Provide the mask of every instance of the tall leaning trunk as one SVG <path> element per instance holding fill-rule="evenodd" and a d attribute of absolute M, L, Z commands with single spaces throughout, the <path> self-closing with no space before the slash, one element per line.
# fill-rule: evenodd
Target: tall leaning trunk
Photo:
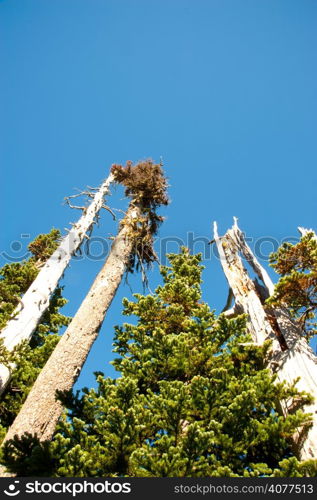
<path fill-rule="evenodd" d="M 22 298 L 22 308 L 6 326 L 1 332 L 1 337 L 4 341 L 4 346 L 10 351 L 23 340 L 29 340 L 40 322 L 41 318 L 49 305 L 50 299 L 72 257 L 78 249 L 92 226 L 96 217 L 103 205 L 105 195 L 109 193 L 109 187 L 114 179 L 111 173 L 95 194 L 89 206 L 83 210 L 83 214 L 80 218 L 77 223 L 73 224 L 72 228 L 56 250 L 41 269 L 34 281 Z M 8 367 L 0 364 L 0 394 L 4 390 L 10 379 L 11 371 Z"/>
<path fill-rule="evenodd" d="M 311 426 L 307 429 L 300 429 L 293 437 L 295 450 L 301 460 L 317 458 L 317 358 L 305 339 L 299 326 L 292 319 L 287 310 L 280 308 L 274 308 L 265 304 L 265 299 L 272 295 L 275 287 L 267 273 L 259 263 L 246 243 L 235 218 L 234 226 L 222 237 L 218 236 L 216 222 L 214 228 L 214 237 L 218 250 L 222 266 L 235 300 L 235 306 L 224 314 L 230 317 L 238 313 L 245 313 L 248 318 L 248 329 L 255 343 L 261 345 L 267 339 L 272 339 L 272 352 L 267 366 L 277 375 L 278 381 L 284 381 L 291 384 L 298 378 L 296 385 L 299 391 L 308 391 L 314 398 L 313 404 L 305 405 L 304 409 L 305 413 L 311 413 Z M 282 401 L 280 406 L 285 416 L 292 411 L 296 405 L 295 401 Z M 240 258 L 240 252 L 252 268 L 258 279 L 251 279 Z"/>
<path fill-rule="evenodd" d="M 138 207 L 131 205 L 129 209 L 118 234 L 114 240 L 109 254 L 106 261 L 77 312 L 37 379 L 18 415 L 7 433 L 4 442 L 12 438 L 16 435 L 21 436 L 25 433 L 36 434 L 40 441 L 50 440 L 53 435 L 57 422 L 62 413 L 63 409 L 61 402 L 56 399 L 56 390 L 63 391 L 71 389 L 80 373 L 85 361 L 102 325 L 105 315 L 116 293 L 128 264 L 134 244 L 130 221 L 139 217 L 140 211 Z"/>

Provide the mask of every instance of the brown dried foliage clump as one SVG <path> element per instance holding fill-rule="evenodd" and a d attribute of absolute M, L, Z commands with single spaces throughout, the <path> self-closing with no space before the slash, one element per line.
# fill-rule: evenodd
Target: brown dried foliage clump
<path fill-rule="evenodd" d="M 156 213 L 157 208 L 162 205 L 167 205 L 169 202 L 167 194 L 167 180 L 164 174 L 161 164 L 156 164 L 151 160 L 146 160 L 133 165 L 132 161 L 128 161 L 125 166 L 114 164 L 111 169 L 116 182 L 125 186 L 125 195 L 132 198 L 132 203 L 137 204 L 141 209 L 142 215 L 139 220 L 129 221 L 123 221 L 123 224 L 130 224 L 131 228 L 131 235 L 134 241 L 134 250 L 130 257 L 130 263 L 128 271 L 132 272 L 134 268 L 143 268 L 143 263 L 148 265 L 157 259 L 153 246 L 154 241 L 154 237 L 157 233 L 158 229 L 164 218 Z"/>
<path fill-rule="evenodd" d="M 154 164 L 152 160 L 147 160 L 133 165 L 132 161 L 128 161 L 125 166 L 114 164 L 111 169 L 116 181 L 126 187 L 125 194 L 133 199 L 138 203 L 153 210 L 161 205 L 167 205 L 169 201 L 167 195 L 167 182 L 160 164 Z"/>

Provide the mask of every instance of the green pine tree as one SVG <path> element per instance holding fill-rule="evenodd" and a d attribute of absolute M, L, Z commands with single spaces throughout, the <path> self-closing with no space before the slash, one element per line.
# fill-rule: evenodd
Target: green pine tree
<path fill-rule="evenodd" d="M 9 384 L 1 398 L 0 405 L 0 440 L 2 440 L 8 427 L 12 424 L 35 380 L 59 340 L 58 330 L 69 323 L 70 319 L 58 311 L 68 302 L 62 295 L 62 287 L 58 287 L 53 294 L 49 307 L 43 316 L 41 322 L 32 338 L 30 343 L 24 342 L 10 352 L 0 343 L 0 362 L 4 364 L 12 363 L 16 366 Z M 53 229 L 47 234 L 41 234 L 27 246 L 32 255 L 27 259 L 21 262 L 6 264 L 0 270 L 0 328 L 2 329 L 14 315 L 14 310 L 20 306 L 22 297 L 34 280 L 42 267 L 58 246 L 60 237 L 60 230 Z"/>
<path fill-rule="evenodd" d="M 291 437 L 298 426 L 305 424 L 307 418 L 300 409 L 285 418 L 280 415 L 278 401 L 297 395 L 302 404 L 310 400 L 309 394 L 298 393 L 295 388 L 277 382 L 263 365 L 270 346 L 269 342 L 260 347 L 253 345 L 249 336 L 245 331 L 245 318 L 241 316 L 230 320 L 215 315 L 201 299 L 201 255 L 191 255 L 184 248 L 180 255 L 169 255 L 170 267 L 162 267 L 163 284 L 151 295 L 135 294 L 135 301 L 124 300 L 124 315 L 137 317 L 136 324 L 126 323 L 115 331 L 114 350 L 118 357 L 112 362 L 121 375 L 118 379 L 105 378 L 102 373 L 97 373 L 98 389 L 84 389 L 82 395 L 60 394 L 69 411 L 60 423 L 52 443 L 40 444 L 33 435 L 5 444 L 3 461 L 10 470 L 22 475 L 47 475 L 67 477 L 122 476 L 158 477 L 286 476 L 317 476 L 317 465 L 315 461 L 300 464 L 293 455 L 291 448 Z"/>
<path fill-rule="evenodd" d="M 308 232 L 296 245 L 286 242 L 274 253 L 270 257 L 270 262 L 275 271 L 281 276 L 275 288 L 275 293 L 268 301 L 271 305 L 286 307 L 289 309 L 293 316 L 302 326 L 308 340 L 317 333 L 317 321 L 316 317 L 317 305 L 317 241 L 313 232 Z"/>

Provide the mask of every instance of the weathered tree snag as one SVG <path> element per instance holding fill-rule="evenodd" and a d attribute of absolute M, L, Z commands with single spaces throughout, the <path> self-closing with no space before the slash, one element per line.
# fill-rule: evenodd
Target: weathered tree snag
<path fill-rule="evenodd" d="M 230 317 L 239 313 L 245 313 L 248 318 L 248 329 L 255 343 L 260 345 L 268 339 L 272 340 L 272 350 L 268 364 L 269 368 L 276 373 L 279 381 L 285 381 L 291 384 L 299 377 L 296 387 L 301 391 L 309 392 L 314 398 L 314 403 L 304 407 L 305 412 L 312 414 L 311 420 L 312 424 L 308 429 L 300 429 L 294 438 L 294 447 L 301 460 L 317 458 L 317 358 L 302 334 L 302 330 L 291 318 L 286 309 L 269 307 L 263 302 L 274 292 L 274 286 L 267 273 L 259 263 L 246 243 L 243 235 L 239 228 L 235 219 L 233 226 L 223 237 L 219 237 L 216 222 L 214 226 L 215 240 L 223 269 L 235 299 L 235 306 L 223 313 Z M 262 283 L 251 279 L 247 271 L 244 267 L 239 252 L 243 255 Z M 285 415 L 292 410 L 293 401 L 281 402 L 282 411 Z"/>
<path fill-rule="evenodd" d="M 1 336 L 4 341 L 4 345 L 8 350 L 12 350 L 16 346 L 23 340 L 29 340 L 40 322 L 41 318 L 49 305 L 50 299 L 71 258 L 84 240 L 92 226 L 97 215 L 104 204 L 104 197 L 109 191 L 109 187 L 114 179 L 112 172 L 94 195 L 90 205 L 86 208 L 83 207 L 83 213 L 77 223 L 73 224 L 72 228 L 56 250 L 41 269 L 38 275 L 22 298 L 23 307 L 19 306 L 20 310 L 1 332 Z M 10 379 L 11 371 L 8 367 L 0 364 L 0 394 L 4 390 Z"/>
<path fill-rule="evenodd" d="M 56 399 L 56 391 L 66 391 L 71 389 L 77 378 L 102 325 L 106 313 L 113 299 L 128 264 L 135 243 L 131 231 L 131 223 L 140 216 L 140 209 L 132 203 L 121 225 L 121 229 L 114 240 L 108 257 L 106 261 L 73 319 L 37 379 L 23 406 L 6 436 L 4 442 L 12 438 L 16 435 L 21 436 L 25 433 L 35 434 L 40 441 L 50 440 L 53 435 L 57 422 L 63 410 L 61 402 Z"/>
<path fill-rule="evenodd" d="M 228 231 L 224 237 L 219 237 L 216 223 L 214 223 L 214 237 L 223 269 L 226 276 L 235 299 L 235 305 L 229 314 L 238 313 L 243 313 L 247 314 L 249 319 L 248 326 L 255 343 L 261 344 L 269 338 L 278 346 L 278 342 L 275 336 L 270 323 L 264 310 L 258 293 L 254 284 L 243 265 L 242 261 L 238 254 L 238 244 L 235 237 L 234 228 Z"/>

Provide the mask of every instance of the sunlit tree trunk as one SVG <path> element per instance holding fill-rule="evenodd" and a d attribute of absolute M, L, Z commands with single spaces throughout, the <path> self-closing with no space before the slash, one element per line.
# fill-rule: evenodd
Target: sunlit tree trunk
<path fill-rule="evenodd" d="M 103 205 L 105 195 L 108 194 L 110 185 L 114 179 L 112 174 L 110 174 L 93 196 L 91 203 L 87 208 L 83 208 L 83 213 L 78 222 L 74 223 L 72 228 L 56 250 L 41 269 L 38 275 L 22 298 L 20 309 L 1 332 L 1 337 L 4 342 L 4 346 L 10 351 L 23 340 L 29 340 L 40 322 L 42 316 L 49 306 L 50 299 L 72 257 L 78 249 L 85 238 L 89 230 L 91 229 L 95 219 Z M 6 366 L 0 364 L 0 393 L 4 390 L 10 379 L 10 374 L 11 370 Z"/>
<path fill-rule="evenodd" d="M 108 257 L 103 267 L 99 273 L 77 312 L 40 374 L 13 424 L 5 437 L 5 442 L 16 435 L 20 436 L 25 433 L 36 434 L 40 441 L 48 440 L 52 438 L 57 422 L 63 410 L 61 402 L 56 399 L 56 391 L 65 391 L 70 390 L 78 377 L 91 348 L 97 337 L 107 311 L 116 293 L 129 262 L 134 244 L 133 234 L 131 232 L 131 223 L 141 215 L 138 207 L 131 205 L 122 223 L 121 228 L 113 243 Z"/>
<path fill-rule="evenodd" d="M 272 353 L 269 360 L 268 365 L 272 371 L 277 374 L 278 381 L 284 381 L 291 384 L 299 377 L 296 387 L 300 390 L 309 392 L 315 399 L 313 404 L 305 405 L 304 412 L 312 414 L 311 420 L 313 425 L 307 429 L 300 429 L 294 438 L 294 446 L 301 460 L 317 458 L 317 358 L 304 337 L 300 328 L 292 319 L 286 310 L 281 308 L 273 308 L 264 304 L 265 300 L 274 292 L 274 286 L 267 273 L 259 263 L 246 243 L 243 235 L 239 228 L 236 219 L 234 225 L 223 237 L 219 237 L 216 222 L 214 228 L 214 236 L 222 266 L 235 300 L 235 306 L 223 313 L 229 317 L 239 313 L 245 313 L 248 318 L 248 329 L 255 343 L 261 345 L 267 339 L 272 339 Z M 291 401 L 281 402 L 282 413 L 287 414 L 293 410 L 297 402 Z M 252 268 L 258 279 L 252 280 L 240 257 L 240 252 Z"/>

